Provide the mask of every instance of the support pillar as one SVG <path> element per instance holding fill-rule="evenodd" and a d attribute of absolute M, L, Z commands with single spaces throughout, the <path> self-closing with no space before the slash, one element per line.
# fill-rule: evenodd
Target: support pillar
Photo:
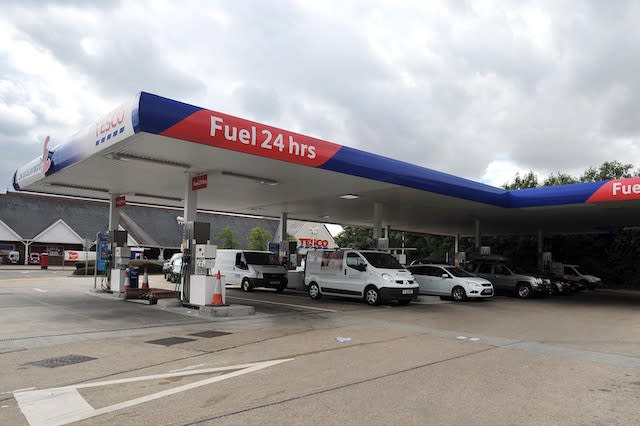
<path fill-rule="evenodd" d="M 459 248 L 460 236 L 461 235 L 457 234 L 454 237 L 454 257 L 457 257 L 458 252 L 459 254 Z"/>
<path fill-rule="evenodd" d="M 286 212 L 282 212 L 280 216 L 280 228 L 281 232 L 279 238 L 280 238 L 280 242 L 288 241 L 288 231 L 287 227 L 288 219 L 288 213 Z"/>
<path fill-rule="evenodd" d="M 378 244 L 378 240 L 381 236 L 383 205 L 377 201 L 374 205 L 374 226 L 373 231 L 374 247 L 377 248 Z"/>
<path fill-rule="evenodd" d="M 114 194 L 110 194 L 109 213 L 109 225 L 108 230 L 119 230 L 120 221 L 119 210 L 116 206 L 116 200 L 121 194 Z"/>
<path fill-rule="evenodd" d="M 481 245 L 480 226 L 480 220 L 476 218 L 475 221 L 475 248 L 478 253 L 480 250 Z"/>
<path fill-rule="evenodd" d="M 184 200 L 184 212 L 183 214 L 185 222 L 192 221 L 196 221 L 197 210 L 198 192 L 193 190 L 192 189 L 192 178 L 197 175 L 193 173 L 186 173 L 185 191 Z"/>
<path fill-rule="evenodd" d="M 543 261 L 544 239 L 543 230 L 538 230 L 537 238 L 538 238 L 537 252 L 538 260 L 538 268 L 539 272 L 543 272 Z"/>

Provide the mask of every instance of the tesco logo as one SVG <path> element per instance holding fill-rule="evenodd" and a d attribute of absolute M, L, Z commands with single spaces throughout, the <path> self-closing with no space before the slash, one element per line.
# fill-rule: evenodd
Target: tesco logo
<path fill-rule="evenodd" d="M 298 238 L 299 241 L 301 246 L 305 247 L 324 248 L 328 248 L 329 244 L 328 240 L 315 239 L 311 238 Z"/>

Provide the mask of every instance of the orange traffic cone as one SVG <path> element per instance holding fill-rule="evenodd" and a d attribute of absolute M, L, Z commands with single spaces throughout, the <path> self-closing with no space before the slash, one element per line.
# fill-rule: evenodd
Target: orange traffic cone
<path fill-rule="evenodd" d="M 222 287 L 221 280 L 222 276 L 219 270 L 218 271 L 215 276 L 216 282 L 215 284 L 211 302 L 211 306 L 212 305 L 220 306 L 223 305 L 222 294 Z"/>
<path fill-rule="evenodd" d="M 145 267 L 144 272 L 142 284 L 142 289 L 149 289 L 149 279 L 147 269 L 147 267 Z"/>
<path fill-rule="evenodd" d="M 124 288 L 126 289 L 131 287 L 130 280 L 130 272 L 128 267 L 125 271 L 125 279 Z"/>

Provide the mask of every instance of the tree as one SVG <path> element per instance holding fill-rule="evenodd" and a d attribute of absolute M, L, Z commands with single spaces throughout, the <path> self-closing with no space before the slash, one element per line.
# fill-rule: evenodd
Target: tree
<path fill-rule="evenodd" d="M 541 186 L 552 186 L 577 183 L 577 179 L 565 173 L 558 172 L 550 174 L 543 182 Z"/>
<path fill-rule="evenodd" d="M 370 228 L 361 227 L 359 226 L 347 225 L 343 227 L 343 231 L 335 237 L 336 244 L 341 248 L 368 249 L 374 247 L 373 238 L 373 230 Z"/>
<path fill-rule="evenodd" d="M 530 171 L 522 177 L 517 172 L 513 182 L 510 183 L 508 182 L 503 185 L 503 188 L 510 190 L 514 189 L 518 189 L 533 188 L 539 186 L 538 181 L 537 175 L 532 171 Z"/>
<path fill-rule="evenodd" d="M 222 249 L 233 249 L 240 248 L 240 244 L 234 237 L 232 229 L 228 226 L 219 232 L 216 236 L 219 242 L 218 246 Z"/>
<path fill-rule="evenodd" d="M 624 178 L 628 178 L 632 177 L 632 173 L 633 165 L 628 163 L 624 164 L 618 161 L 612 161 L 610 162 L 604 162 L 599 168 L 589 167 L 580 178 L 580 182 L 591 182 Z"/>
<path fill-rule="evenodd" d="M 267 250 L 268 244 L 272 237 L 272 234 L 268 231 L 260 227 L 255 227 L 251 229 L 248 238 L 248 248 L 252 250 Z"/>

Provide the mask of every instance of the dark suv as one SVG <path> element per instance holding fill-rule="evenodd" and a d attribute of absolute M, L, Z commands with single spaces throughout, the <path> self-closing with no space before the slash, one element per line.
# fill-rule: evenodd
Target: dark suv
<path fill-rule="evenodd" d="M 493 285 L 496 292 L 505 292 L 521 298 L 529 298 L 536 295 L 543 296 L 549 293 L 551 283 L 545 283 L 543 279 L 535 276 L 515 273 L 503 263 L 481 262 L 473 264 L 471 269 L 474 274 L 490 281 Z"/>

